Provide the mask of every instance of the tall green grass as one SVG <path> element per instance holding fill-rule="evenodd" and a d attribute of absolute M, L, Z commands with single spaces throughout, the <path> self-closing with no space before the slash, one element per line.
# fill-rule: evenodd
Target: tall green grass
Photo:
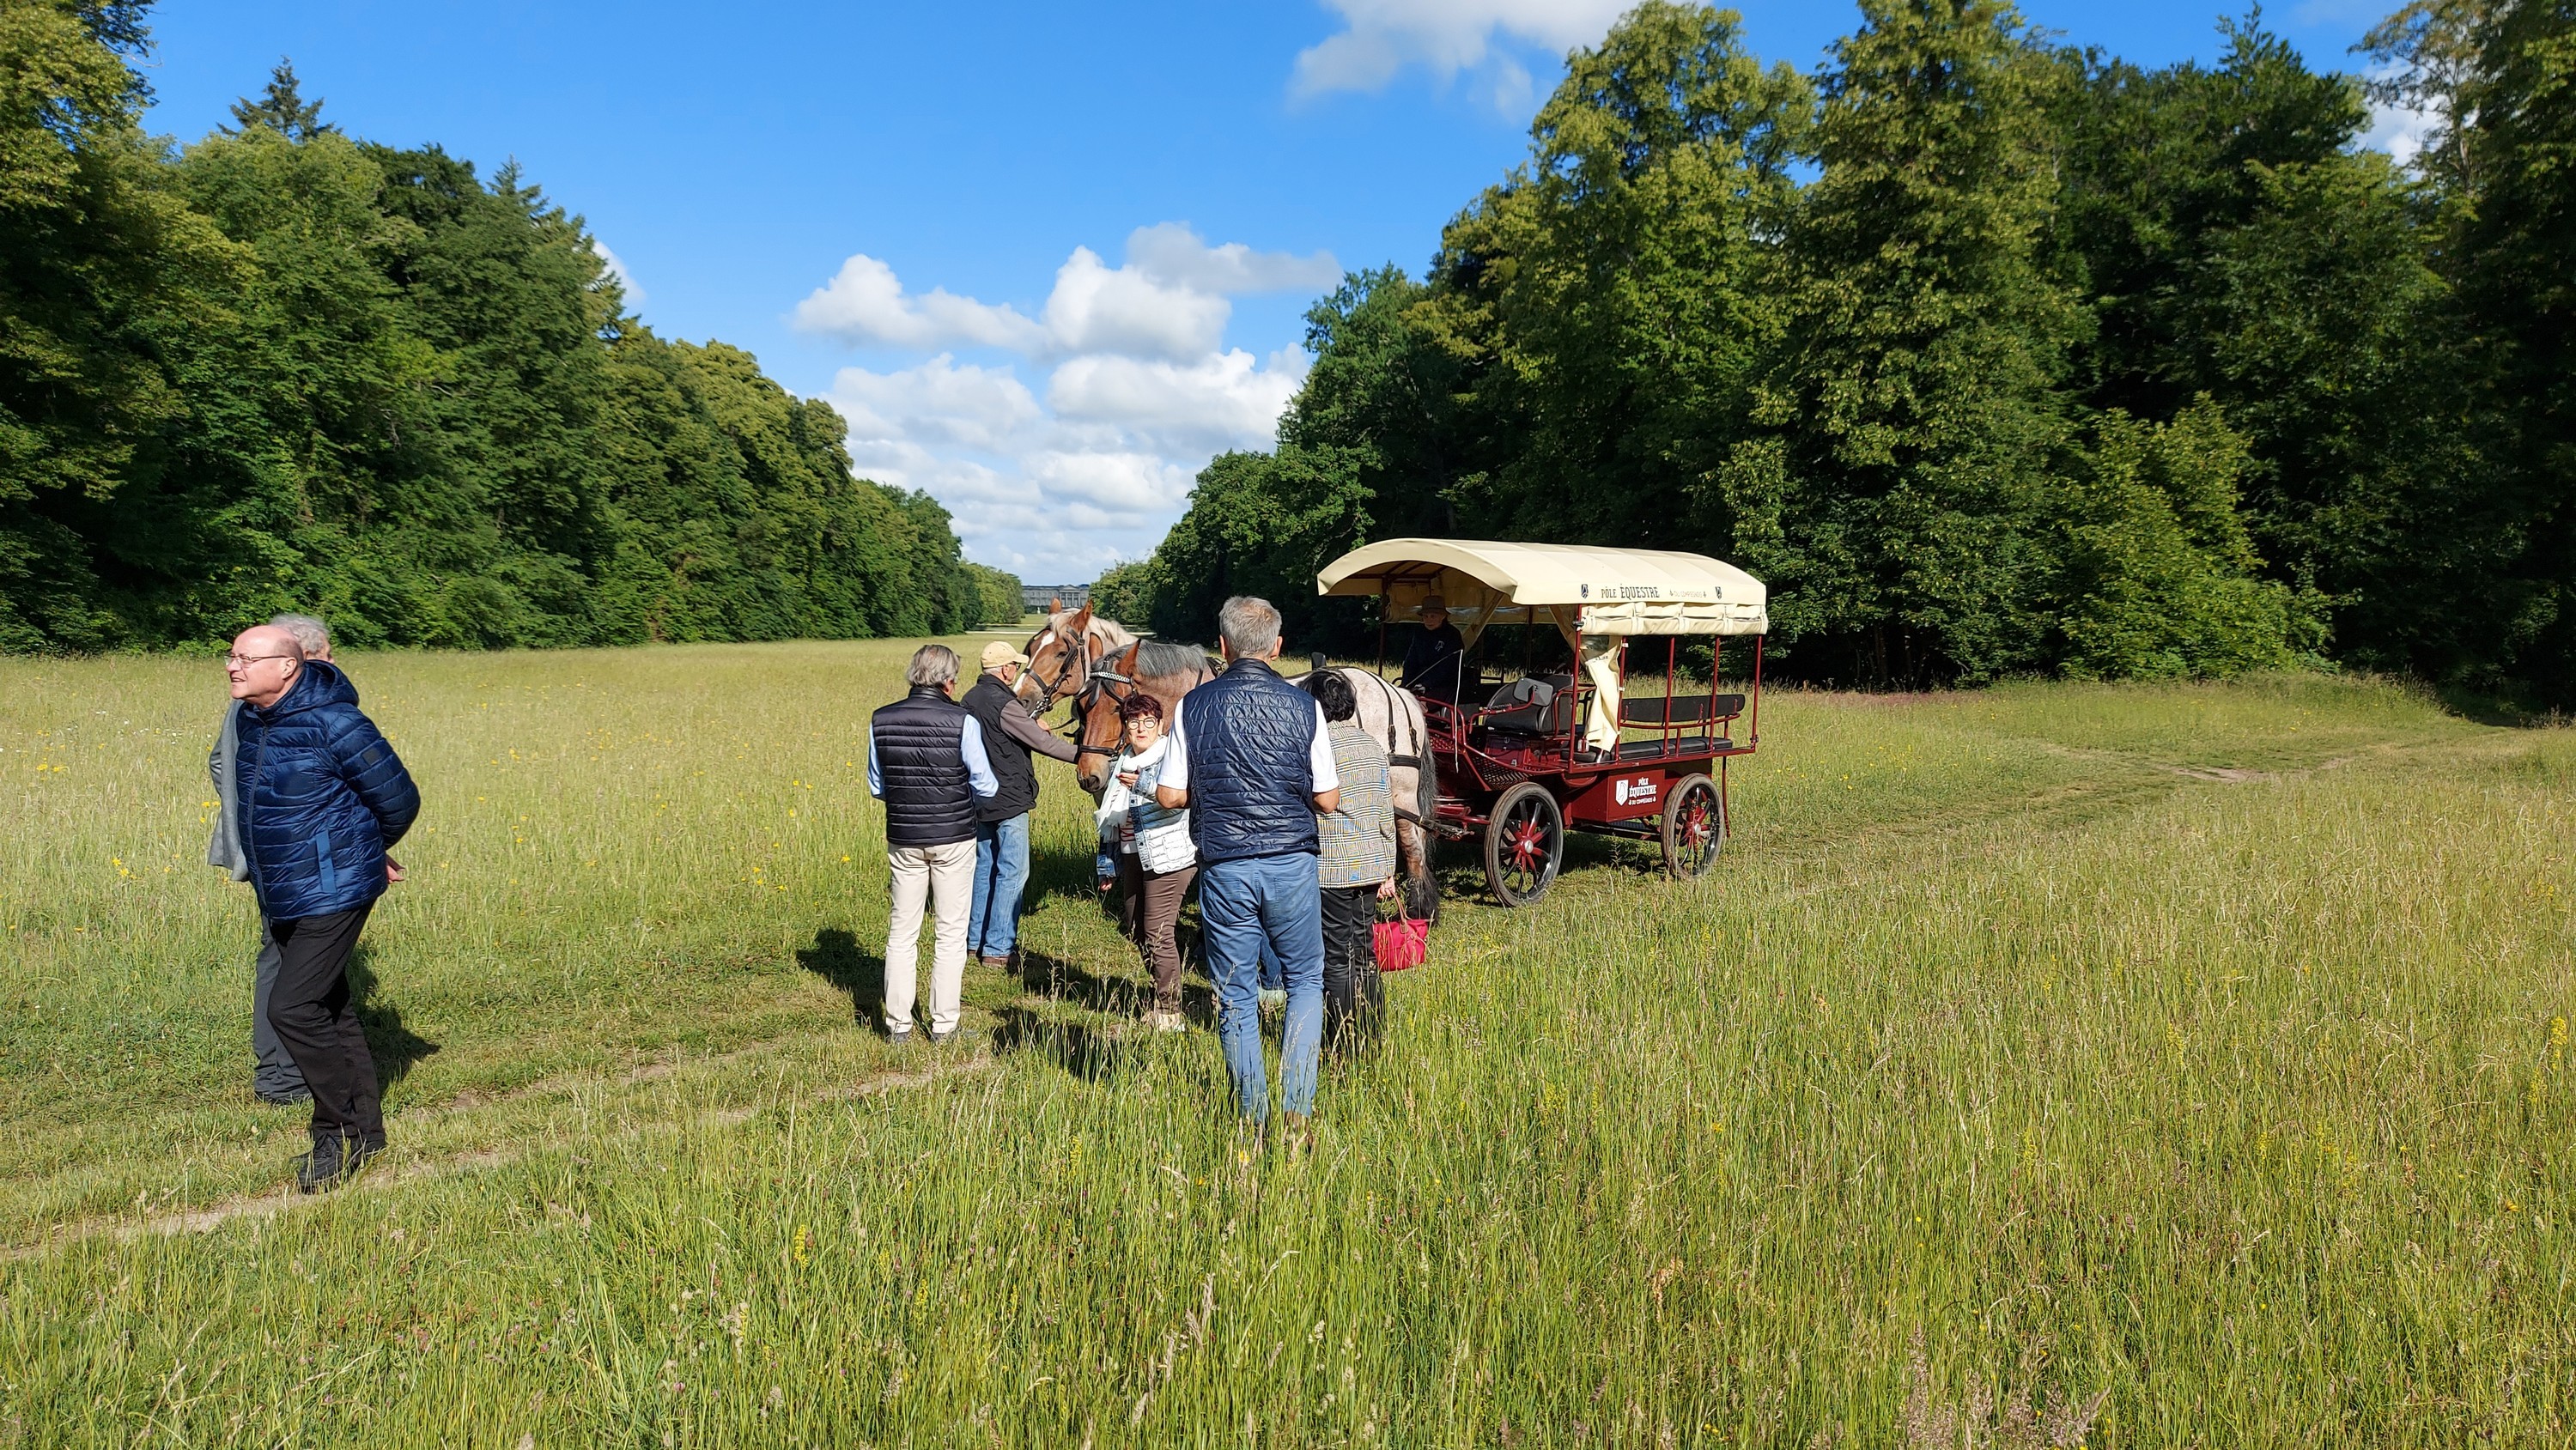
<path fill-rule="evenodd" d="M 2576 992 L 2568 862 L 2576 741 L 2467 727 L 2395 688 L 2314 680 L 2132 690 L 2037 686 L 1899 701 L 1775 692 L 1760 753 L 1734 775 L 1737 836 L 1708 880 L 1664 883 L 1642 847 L 1587 839 L 1547 900 L 1517 914 L 1477 905 L 1461 851 L 1432 967 L 1394 979 L 1387 1041 L 1328 1073 L 1311 1154 L 1257 1153 L 1234 1132 L 1213 1040 L 1134 1031 L 1136 968 L 1091 904 L 1080 803 L 1050 774 L 1030 983 L 974 973 L 974 1046 L 896 1059 L 852 1019 L 884 922 L 876 815 L 836 760 L 890 686 L 901 648 L 865 645 L 359 661 L 358 682 L 425 779 L 437 841 L 370 931 L 376 997 L 427 1043 L 391 1093 L 397 1153 L 356 1187 L 315 1204 L 271 1199 L 299 1135 L 245 1098 L 248 907 L 195 859 L 207 672 L 157 660 L 0 667 L 9 930 L 0 1080 L 10 1260 L 0 1267 L 0 1443 L 409 1444 L 1906 1444 L 2072 1428 L 2103 1445 L 2564 1445 L 2576 1437 L 2568 1022 Z"/>

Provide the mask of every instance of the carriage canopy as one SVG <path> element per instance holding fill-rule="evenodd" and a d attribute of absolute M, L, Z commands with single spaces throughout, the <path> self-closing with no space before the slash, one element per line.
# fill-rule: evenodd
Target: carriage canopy
<path fill-rule="evenodd" d="M 1330 596 L 1386 596 L 1388 619 L 1413 618 L 1426 597 L 1439 595 L 1470 636 L 1495 623 L 1550 624 L 1568 636 L 1701 635 L 1758 635 L 1768 633 L 1767 587 L 1744 571 L 1712 557 L 1675 551 L 1404 537 L 1368 545 L 1334 559 L 1317 576 L 1319 594 Z"/>

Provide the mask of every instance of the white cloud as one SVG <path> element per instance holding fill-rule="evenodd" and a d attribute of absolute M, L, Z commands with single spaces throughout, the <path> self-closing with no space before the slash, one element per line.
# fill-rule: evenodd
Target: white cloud
<path fill-rule="evenodd" d="M 1342 274 L 1339 263 L 1328 250 L 1300 257 L 1289 254 L 1255 252 L 1241 242 L 1212 247 L 1187 223 L 1166 222 L 1134 230 L 1126 242 L 1127 265 L 1167 283 L 1214 294 L 1229 295 L 1299 289 L 1325 289 L 1337 284 Z"/>
<path fill-rule="evenodd" d="M 1220 340 L 1232 306 L 1223 296 L 1166 284 L 1133 267 L 1110 268 L 1090 249 L 1078 247 L 1060 269 L 1043 313 L 1053 349 L 1063 354 L 1114 353 L 1184 359 L 1211 351 Z"/>
<path fill-rule="evenodd" d="M 792 317 L 795 327 L 853 342 L 925 347 L 965 343 L 1034 351 L 1045 345 L 1045 329 L 1009 307 L 985 304 L 938 289 L 923 297 L 907 296 L 889 264 L 864 254 L 853 254 L 832 280 L 797 304 Z"/>
<path fill-rule="evenodd" d="M 2384 151 L 2401 166 L 2411 164 L 2423 148 L 2438 119 L 2433 113 L 2390 105 L 2373 105 L 2370 128 L 2355 142 L 2359 147 Z"/>
<path fill-rule="evenodd" d="M 1268 447 L 1275 439 L 1277 423 L 1306 373 L 1306 358 L 1294 348 L 1273 355 L 1267 368 L 1258 367 L 1251 354 L 1237 349 L 1186 364 L 1108 356 L 1076 357 L 1056 369 L 1048 384 L 1047 403 L 1061 419 L 1109 424 L 1175 451 L 1212 453 L 1227 448 Z"/>
<path fill-rule="evenodd" d="M 1185 363 L 1105 354 L 1077 355 L 1054 367 L 1040 398 L 1008 366 L 981 367 L 942 353 L 912 367 L 883 372 L 855 367 L 840 370 L 826 396 L 850 424 L 848 447 L 858 474 L 894 486 L 928 491 L 947 505 L 971 557 L 1014 570 L 1033 583 L 1086 582 L 1118 559 L 1144 556 L 1183 507 L 1197 472 L 1218 450 L 1272 446 L 1278 418 L 1304 376 L 1308 359 L 1293 347 L 1261 360 L 1238 348 Z"/>
<path fill-rule="evenodd" d="M 1299 54 L 1290 90 L 1299 97 L 1341 90 L 1372 91 L 1382 88 L 1409 65 L 1420 65 L 1442 80 L 1490 65 L 1496 70 L 1494 96 L 1498 104 L 1529 94 L 1529 74 L 1499 48 L 1507 40 L 1560 52 L 1598 40 L 1633 0 L 1324 0 L 1345 19 L 1347 28 Z"/>
<path fill-rule="evenodd" d="M 622 291 L 625 305 L 629 311 L 640 308 L 646 299 L 646 293 L 621 258 L 604 243 L 593 237 L 590 245 L 609 273 L 614 276 Z"/>
<path fill-rule="evenodd" d="M 945 352 L 917 367 L 884 374 L 853 367 L 839 371 L 828 395 L 850 424 L 853 437 L 867 439 L 928 439 L 982 449 L 1002 448 L 1011 434 L 1040 418 L 1038 402 L 1009 367 L 959 366 Z"/>
<path fill-rule="evenodd" d="M 791 317 L 796 328 L 853 343 L 919 348 L 983 345 L 1049 359 L 1102 353 L 1185 361 L 1205 356 L 1217 348 L 1232 311 L 1230 295 L 1331 286 L 1340 276 L 1339 264 L 1328 251 L 1302 256 L 1257 252 L 1240 242 L 1211 247 L 1185 222 L 1141 227 L 1128 237 L 1126 264 L 1113 268 L 1088 247 L 1076 247 L 1058 270 L 1039 318 L 1033 319 L 1005 304 L 990 304 L 937 289 L 923 296 L 909 295 L 889 264 L 865 254 L 852 255 L 833 279 L 798 303 Z"/>
<path fill-rule="evenodd" d="M 908 293 L 889 265 L 860 253 L 796 308 L 796 326 L 859 344 L 939 352 L 912 365 L 884 371 L 844 367 L 825 394 L 850 423 L 849 450 L 860 474 L 899 487 L 927 490 L 949 507 L 971 557 L 1012 569 L 1034 584 L 1087 581 L 1112 562 L 1147 554 L 1182 508 L 1199 469 L 1219 450 L 1273 446 L 1279 418 L 1304 378 L 1308 359 L 1294 346 L 1263 357 L 1223 345 L 1235 295 L 1333 285 L 1341 271 L 1332 254 L 1259 252 L 1240 242 L 1213 246 L 1184 222 L 1134 230 L 1116 268 L 1085 246 L 1072 250 L 1036 315 L 946 292 Z M 1011 362 L 960 362 L 953 347 L 997 348 L 1037 362 L 1048 375 L 1034 390 Z"/>

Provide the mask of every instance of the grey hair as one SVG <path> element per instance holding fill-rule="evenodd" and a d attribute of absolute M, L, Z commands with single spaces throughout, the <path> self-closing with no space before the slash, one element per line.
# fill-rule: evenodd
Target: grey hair
<path fill-rule="evenodd" d="M 1235 658 L 1260 658 L 1267 654 L 1280 638 L 1281 618 L 1277 609 L 1265 600 L 1250 596 L 1236 596 L 1229 599 L 1218 613 L 1219 634 Z"/>
<path fill-rule="evenodd" d="M 927 644 L 914 651 L 905 678 L 914 687 L 948 685 L 956 679 L 960 661 L 953 650 L 942 644 Z"/>
<path fill-rule="evenodd" d="M 269 621 L 271 626 L 285 630 L 293 636 L 306 656 L 315 656 L 327 652 L 332 644 L 328 627 L 319 617 L 300 613 L 280 613 Z"/>

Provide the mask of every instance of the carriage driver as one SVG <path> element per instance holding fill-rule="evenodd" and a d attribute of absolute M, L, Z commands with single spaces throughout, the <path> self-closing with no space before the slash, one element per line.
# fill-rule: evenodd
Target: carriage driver
<path fill-rule="evenodd" d="M 1426 596 L 1419 611 L 1421 630 L 1408 645 L 1400 676 L 1401 685 L 1419 695 L 1441 699 L 1454 705 L 1462 692 L 1464 660 L 1463 636 L 1449 619 L 1444 597 L 1437 595 Z"/>

